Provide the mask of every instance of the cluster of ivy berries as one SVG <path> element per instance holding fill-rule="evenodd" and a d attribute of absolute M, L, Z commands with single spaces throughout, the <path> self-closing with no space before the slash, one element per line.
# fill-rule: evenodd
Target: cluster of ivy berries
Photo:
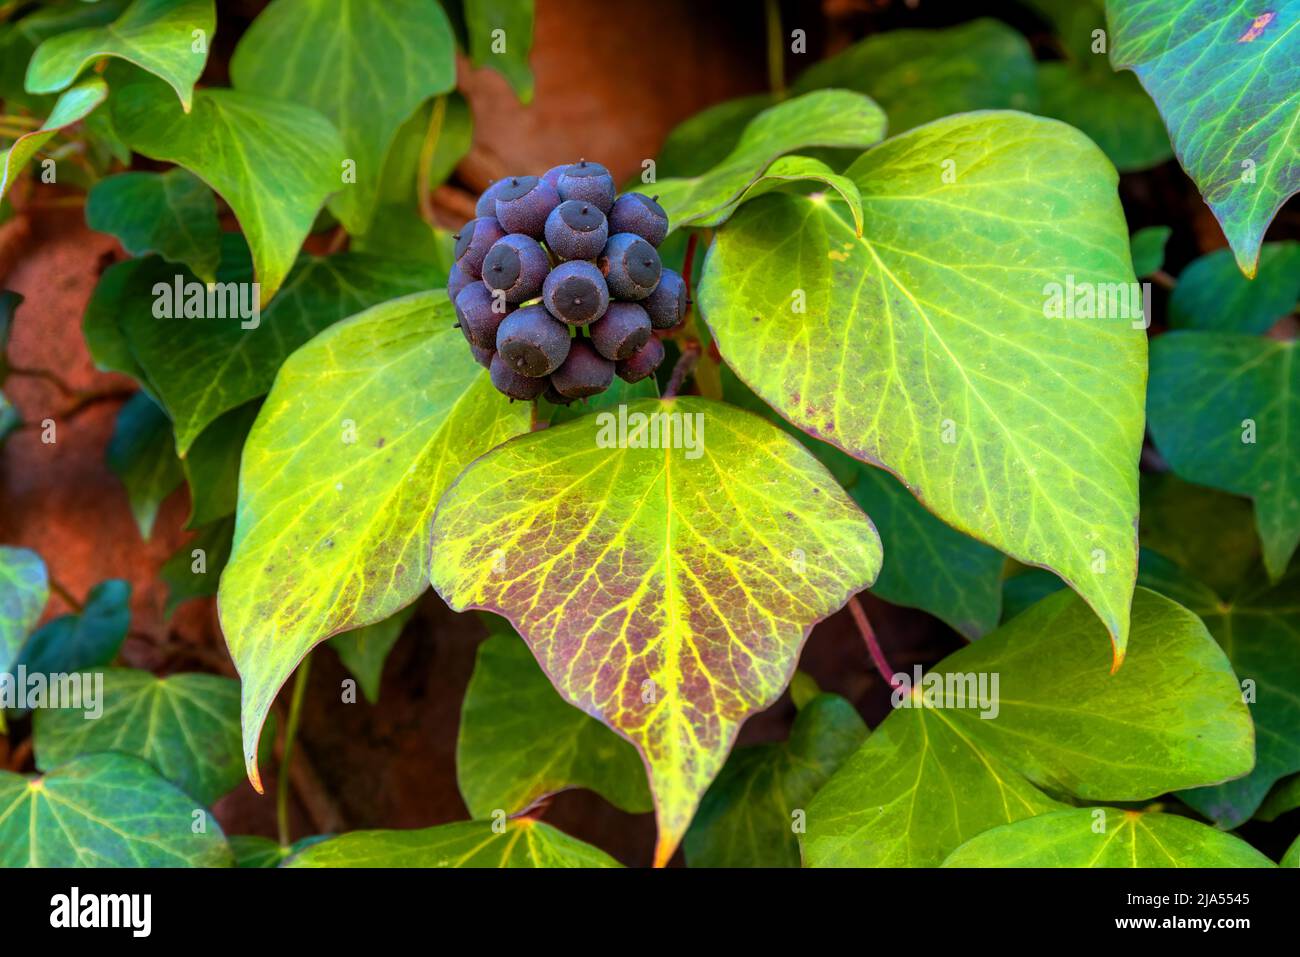
<path fill-rule="evenodd" d="M 543 175 L 510 177 L 493 182 L 477 201 L 476 216 L 456 235 L 455 260 L 447 285 L 460 325 L 477 361 L 489 368 L 493 386 L 512 399 L 531 400 L 540 396 L 562 405 L 603 392 L 616 375 L 631 383 L 652 375 L 665 357 L 664 347 L 653 331 L 672 329 L 683 320 L 687 305 L 686 284 L 678 273 L 663 267 L 656 248 L 668 233 L 668 217 L 655 198 L 632 192 L 617 195 L 613 177 L 601 164 L 584 161 L 553 168 Z"/>

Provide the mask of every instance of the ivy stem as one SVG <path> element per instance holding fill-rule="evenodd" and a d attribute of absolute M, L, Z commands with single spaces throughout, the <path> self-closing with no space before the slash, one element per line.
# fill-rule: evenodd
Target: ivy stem
<path fill-rule="evenodd" d="M 851 614 L 867 648 L 872 661 L 877 671 L 891 688 L 896 686 L 895 671 L 887 660 L 858 596 L 854 595 L 849 600 L 848 604 Z"/>
<path fill-rule="evenodd" d="M 74 612 L 79 614 L 85 610 L 83 604 L 72 595 L 69 590 L 56 580 L 51 577 L 48 580 L 50 589 L 58 595 Z"/>
<path fill-rule="evenodd" d="M 769 83 L 774 99 L 781 102 L 786 96 L 784 73 L 784 38 L 782 29 L 779 0 L 766 0 L 767 51 Z"/>
<path fill-rule="evenodd" d="M 429 124 L 421 148 L 417 173 L 417 183 L 418 205 L 422 218 L 431 226 L 435 226 L 435 220 L 430 179 L 430 167 L 439 142 L 446 112 L 446 96 L 439 96 L 434 102 Z"/>
<path fill-rule="evenodd" d="M 0 114 L 0 123 L 12 127 L 26 127 L 29 131 L 37 128 L 41 125 L 41 121 L 34 117 L 28 117 L 15 114 Z"/>
<path fill-rule="evenodd" d="M 284 745 L 277 784 L 277 820 L 280 845 L 286 848 L 290 846 L 290 836 L 288 816 L 288 800 L 290 788 L 290 767 L 308 679 L 310 674 L 311 658 L 309 653 L 300 665 L 294 686 L 286 728 Z"/>
<path fill-rule="evenodd" d="M 1150 278 L 1156 284 L 1167 290 L 1172 290 L 1176 284 L 1176 279 L 1164 270 L 1160 269 L 1151 274 Z"/>
<path fill-rule="evenodd" d="M 701 354 L 702 349 L 698 340 L 689 340 L 682 343 L 680 355 L 671 373 L 662 395 L 664 399 L 673 398 L 678 394 L 686 379 L 694 368 Z"/>

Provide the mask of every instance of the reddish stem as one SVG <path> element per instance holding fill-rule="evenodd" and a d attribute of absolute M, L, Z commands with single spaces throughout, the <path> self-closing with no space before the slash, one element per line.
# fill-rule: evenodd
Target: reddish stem
<path fill-rule="evenodd" d="M 857 627 L 866 645 L 874 666 L 881 676 L 892 688 L 896 687 L 895 671 L 886 659 L 882 649 L 859 598 L 855 595 L 849 599 L 848 606 Z"/>
<path fill-rule="evenodd" d="M 698 232 L 692 231 L 689 236 L 683 264 L 683 272 L 682 276 L 686 290 L 688 304 L 693 304 L 693 291 L 692 286 L 693 264 L 698 237 Z"/>
<path fill-rule="evenodd" d="M 681 353 L 671 373 L 662 395 L 665 399 L 674 397 L 678 394 L 687 377 L 696 365 L 701 353 L 701 346 L 697 340 L 689 340 L 682 343 L 681 348 Z"/>

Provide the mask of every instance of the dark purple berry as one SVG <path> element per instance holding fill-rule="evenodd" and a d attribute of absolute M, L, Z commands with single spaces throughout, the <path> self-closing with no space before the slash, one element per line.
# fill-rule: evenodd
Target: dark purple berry
<path fill-rule="evenodd" d="M 595 205 L 575 200 L 570 200 L 561 203 L 547 218 L 544 231 L 547 247 L 561 260 L 591 260 L 596 258 L 604 247 L 609 234 L 605 215 Z"/>
<path fill-rule="evenodd" d="M 497 330 L 497 351 L 516 372 L 532 377 L 546 377 L 563 362 L 569 351 L 571 338 L 569 327 L 553 318 L 541 305 L 530 305 L 517 310 L 504 320 Z"/>
<path fill-rule="evenodd" d="M 616 362 L 617 375 L 625 381 L 632 383 L 642 380 L 653 374 L 664 359 L 665 351 L 662 341 L 652 336 L 643 346 L 627 358 Z"/>
<path fill-rule="evenodd" d="M 490 289 L 503 291 L 507 303 L 519 303 L 537 296 L 550 270 L 550 261 L 545 251 L 535 239 L 524 235 L 510 234 L 500 239 L 491 247 L 483 261 L 483 284 Z"/>
<path fill-rule="evenodd" d="M 554 316 L 572 325 L 587 325 L 604 315 L 609 305 L 609 292 L 604 278 L 596 267 L 588 262 L 577 260 L 558 265 L 546 278 L 543 287 L 543 299 L 547 309 Z"/>
<path fill-rule="evenodd" d="M 533 378 L 516 373 L 498 352 L 491 360 L 489 368 L 491 382 L 499 391 L 513 399 L 522 400 L 530 400 L 536 398 L 545 390 L 547 383 L 546 378 Z"/>
<path fill-rule="evenodd" d="M 492 182 L 476 201 L 476 217 L 495 217 L 496 213 L 495 202 L 496 198 L 509 182 L 510 178 L 509 177 Z"/>
<path fill-rule="evenodd" d="M 522 234 L 538 239 L 542 237 L 547 216 L 561 202 L 556 189 L 535 176 L 511 177 L 495 199 L 496 217 L 507 232 Z"/>
<path fill-rule="evenodd" d="M 481 278 L 482 261 L 494 243 L 505 236 L 506 232 L 494 217 L 481 217 L 467 222 L 457 235 L 454 250 L 455 261 L 465 273 L 476 278 Z"/>
<path fill-rule="evenodd" d="M 471 351 L 475 361 L 486 368 L 490 368 L 492 360 L 496 353 L 491 349 L 484 349 L 471 343 Z"/>
<path fill-rule="evenodd" d="M 639 236 L 656 248 L 667 235 L 669 224 L 667 214 L 655 199 L 639 193 L 625 193 L 617 199 L 609 213 L 609 229 L 611 233 L 631 233 Z"/>
<path fill-rule="evenodd" d="M 599 164 L 582 160 L 565 168 L 558 178 L 557 189 L 561 200 L 578 200 L 596 205 L 604 214 L 609 212 L 615 200 L 616 188 L 612 177 L 606 168 Z"/>
<path fill-rule="evenodd" d="M 550 168 L 539 178 L 558 191 L 558 183 L 561 175 L 569 164 L 564 164 Z"/>
<path fill-rule="evenodd" d="M 580 339 L 573 339 L 567 358 L 550 376 L 550 383 L 559 394 L 571 399 L 583 398 L 603 392 L 611 384 L 615 368 L 614 363 L 598 354 L 588 341 Z"/>
<path fill-rule="evenodd" d="M 545 400 L 553 405 L 560 406 L 567 406 L 573 403 L 575 400 L 562 395 L 556 391 L 553 385 L 551 385 L 548 378 L 547 386 L 542 396 Z"/>
<path fill-rule="evenodd" d="M 469 285 L 478 282 L 477 278 L 467 275 L 458 264 L 453 263 L 448 275 L 447 290 L 449 298 L 454 302 L 461 291 Z"/>
<path fill-rule="evenodd" d="M 596 264 L 606 279 L 611 296 L 619 299 L 635 301 L 647 297 L 654 289 L 659 281 L 662 267 L 658 254 L 654 248 L 642 238 L 632 233 L 616 233 L 610 237 Z"/>
<path fill-rule="evenodd" d="M 627 358 L 641 347 L 650 338 L 652 329 L 649 317 L 640 304 L 626 302 L 611 302 L 604 316 L 589 326 L 588 334 L 593 345 L 600 354 L 611 361 Z"/>
<path fill-rule="evenodd" d="M 684 319 L 687 306 L 687 292 L 685 283 L 680 274 L 664 266 L 658 284 L 649 296 L 639 302 L 648 313 L 653 329 L 669 329 L 675 327 Z"/>
<path fill-rule="evenodd" d="M 499 309 L 496 298 L 480 283 L 473 283 L 461 291 L 455 302 L 455 310 L 461 330 L 471 345 L 486 349 L 495 349 L 497 330 L 509 309 Z"/>

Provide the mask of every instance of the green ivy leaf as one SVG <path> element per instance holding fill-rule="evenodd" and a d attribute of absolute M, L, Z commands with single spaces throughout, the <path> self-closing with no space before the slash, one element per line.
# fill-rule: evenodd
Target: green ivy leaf
<path fill-rule="evenodd" d="M 162 776 L 205 806 L 236 788 L 243 776 L 239 723 L 239 687 L 236 681 L 215 675 L 192 673 L 159 678 L 146 671 L 111 668 L 103 672 L 102 714 L 89 721 L 80 709 L 39 709 L 35 714 L 33 733 L 37 768 L 46 772 L 82 755 L 111 751 L 133 755 L 151 763 Z"/>
<path fill-rule="evenodd" d="M 893 135 L 950 114 L 985 109 L 1033 109 L 1037 101 L 1033 54 L 1021 33 L 994 19 L 980 18 L 945 30 L 893 30 L 866 38 L 833 57 L 814 64 L 797 78 L 792 88 L 796 94 L 827 87 L 852 90 L 869 95 L 885 110 Z"/>
<path fill-rule="evenodd" d="M 239 40 L 230 64 L 232 85 L 238 90 L 312 107 L 331 120 L 341 133 L 345 158 L 355 163 L 355 181 L 343 181 L 340 189 L 328 206 L 351 233 L 364 233 L 372 217 L 386 154 L 399 128 L 427 98 L 451 91 L 455 85 L 455 44 L 449 21 L 437 0 L 389 0 L 379 5 L 348 0 L 276 0 L 257 17 Z"/>
<path fill-rule="evenodd" d="M 865 96 L 841 90 L 825 90 L 807 94 L 767 108 L 750 122 L 735 147 L 718 165 L 695 177 L 659 179 L 654 188 L 673 229 L 706 223 L 716 224 L 726 219 L 747 192 L 781 156 L 812 146 L 862 149 L 879 141 L 885 131 L 885 118 L 879 107 Z"/>
<path fill-rule="evenodd" d="M 112 23 L 58 34 L 40 43 L 28 65 L 25 84 L 28 92 L 37 94 L 58 92 L 70 86 L 87 66 L 102 56 L 119 57 L 159 77 L 174 90 L 186 113 L 191 110 L 194 86 L 206 65 L 208 48 L 217 29 L 213 0 L 136 0 Z"/>
<path fill-rule="evenodd" d="M 262 404 L 254 400 L 220 416 L 199 434 L 181 464 L 190 489 L 191 511 L 186 527 L 192 529 L 210 524 L 234 513 L 237 505 L 239 463 L 244 444 Z"/>
<path fill-rule="evenodd" d="M 180 603 L 193 598 L 217 595 L 220 574 L 229 560 L 234 528 L 234 517 L 227 517 L 199 529 L 197 536 L 178 549 L 161 568 L 160 577 L 167 587 L 168 595 L 165 612 L 169 618 Z"/>
<path fill-rule="evenodd" d="M 1195 569 L 1198 578 L 1220 594 L 1230 594 L 1244 581 L 1261 558 L 1260 544 L 1254 526 L 1251 503 L 1246 499 L 1185 482 L 1171 472 L 1143 474 L 1141 484 L 1140 539 L 1143 545 L 1167 557 L 1183 568 Z"/>
<path fill-rule="evenodd" d="M 0 673 L 8 672 L 16 660 L 29 635 L 39 619 L 48 600 L 49 587 L 46 568 L 39 555 L 28 549 L 0 545 Z"/>
<path fill-rule="evenodd" d="M 722 228 L 710 249 L 699 294 L 702 310 L 724 358 L 760 397 L 798 427 L 896 475 L 941 519 L 1024 562 L 1049 567 L 1087 599 L 1112 632 L 1117 661 L 1123 657 L 1136 559 L 1137 466 L 1142 440 L 1146 337 L 1134 318 L 1050 318 L 1048 284 L 1136 289 L 1113 167 L 1085 137 L 1061 123 L 1014 113 L 978 113 L 937 121 L 871 149 L 846 172 L 861 190 L 867 229 L 858 238 L 838 203 L 781 195 L 750 203 Z"/>
<path fill-rule="evenodd" d="M 848 756 L 857 750 L 868 730 L 851 704 L 835 694 L 819 694 L 801 707 L 786 742 L 737 748 L 705 796 L 683 844 L 690 867 L 799 867 L 800 853 L 794 826 L 810 799 Z"/>
<path fill-rule="evenodd" d="M 1290 868 L 1300 868 L 1300 836 L 1296 839 L 1285 853 L 1280 863 L 1280 866 Z"/>
<path fill-rule="evenodd" d="M 102 79 L 93 78 L 75 86 L 63 93 L 40 128 L 17 138 L 8 149 L 0 151 L 0 198 L 4 197 L 12 187 L 20 171 L 59 131 L 82 120 L 100 105 L 107 98 L 108 88 Z"/>
<path fill-rule="evenodd" d="M 808 832 L 802 840 L 805 862 L 820 866 L 934 866 L 956 847 L 986 829 L 1057 808 L 1048 791 L 1091 801 L 1141 801 L 1177 788 L 1211 784 L 1246 773 L 1254 762 L 1254 730 L 1227 659 L 1196 616 L 1163 597 L 1140 589 L 1134 595 L 1131 651 L 1123 669 L 1109 675 L 1105 634 L 1080 598 L 1065 590 L 1046 598 L 988 636 L 946 658 L 931 673 L 985 676 L 998 678 L 996 719 L 983 720 L 990 707 L 917 707 L 916 690 L 895 693 L 897 708 L 819 792 L 808 809 Z"/>
<path fill-rule="evenodd" d="M 641 399 L 659 399 L 659 388 L 654 375 L 629 384 L 616 376 L 609 388 L 603 392 L 579 402 L 574 402 L 567 406 L 554 406 L 540 399 L 539 406 L 552 426 L 582 417 L 606 411 L 617 412 L 619 406 Z"/>
<path fill-rule="evenodd" d="M 945 867 L 977 868 L 998 867 L 1106 867 L 1110 868 L 1227 867 L 1272 867 L 1274 863 L 1241 839 L 1184 817 L 1156 812 L 1084 807 L 1066 809 L 990 829 L 959 847 L 941 864 Z"/>
<path fill-rule="evenodd" d="M 118 372 L 136 379 L 145 391 L 156 394 L 135 357 L 122 327 L 122 318 L 132 310 L 151 311 L 154 285 L 159 282 L 172 283 L 177 269 L 155 255 L 143 258 L 126 260 L 112 264 L 102 274 L 91 295 L 82 319 L 82 334 L 96 367 L 102 371 Z"/>
<path fill-rule="evenodd" d="M 315 835 L 303 838 L 286 847 L 271 839 L 252 835 L 229 836 L 228 840 L 234 859 L 234 866 L 240 868 L 274 868 L 279 866 L 284 860 L 301 850 L 323 840 L 328 839 L 329 835 Z"/>
<path fill-rule="evenodd" d="M 479 646 L 473 674 L 463 700 L 457 743 L 456 765 L 459 789 L 473 818 L 488 818 L 499 810 L 511 815 L 523 811 L 544 796 L 575 787 L 596 791 L 613 805 L 634 814 L 653 810 L 644 770 L 636 750 L 595 719 L 567 703 L 557 694 L 524 642 L 503 623 Z"/>
<path fill-rule="evenodd" d="M 680 398 L 631 402 L 620 414 L 581 419 L 517 438 L 476 461 L 449 490 L 434 516 L 432 583 L 453 609 L 480 608 L 509 618 L 564 698 L 633 742 L 646 762 L 660 830 L 655 860 L 665 864 L 687 829 L 700 798 L 722 765 L 742 721 L 778 698 L 794 670 L 799 649 L 812 626 L 872 582 L 880 567 L 880 543 L 869 521 L 800 443 L 755 415 L 707 399 Z M 641 448 L 654 422 L 673 424 L 678 449 Z M 696 438 L 682 437 L 688 423 Z"/>
<path fill-rule="evenodd" d="M 169 103 L 156 80 L 143 76 L 114 89 L 113 126 L 131 149 L 152 159 L 175 163 L 193 171 L 226 200 L 240 223 L 252 251 L 262 306 L 268 303 L 283 283 L 326 198 L 341 187 L 341 161 L 346 152 L 336 130 L 325 117 L 305 106 L 227 89 L 201 89 L 195 94 L 192 112 L 186 114 Z"/>
<path fill-rule="evenodd" d="M 284 867 L 477 868 L 605 868 L 622 866 L 602 851 L 544 823 L 525 818 L 505 822 L 501 830 L 491 821 L 458 822 L 420 830 L 356 831 L 326 840 L 303 850 L 285 862 Z"/>
<path fill-rule="evenodd" d="M 471 58 L 475 66 L 491 67 L 505 78 L 522 103 L 531 103 L 534 91 L 534 76 L 527 62 L 533 40 L 534 0 L 464 0 L 463 9 Z"/>
<path fill-rule="evenodd" d="M 336 635 L 329 640 L 345 666 L 357 680 L 366 699 L 372 703 L 378 703 L 383 667 L 390 651 L 400 637 L 406 623 L 414 613 L 416 605 L 412 603 L 384 620 L 350 631 Z"/>
<path fill-rule="evenodd" d="M 80 612 L 61 616 L 48 622 L 30 636 L 16 663 L 25 667 L 29 673 L 71 673 L 105 666 L 116 657 L 126 637 L 130 620 L 130 584 L 124 580 L 110 579 L 92 588 Z"/>
<path fill-rule="evenodd" d="M 132 513 L 142 538 L 148 541 L 161 503 L 184 481 L 181 464 L 176 455 L 171 423 L 166 414 L 146 392 L 137 392 L 119 411 L 106 456 L 109 467 L 122 481 L 126 489 Z"/>
<path fill-rule="evenodd" d="M 1172 229 L 1166 225 L 1141 228 L 1130 237 L 1130 243 L 1135 275 L 1139 277 L 1149 276 L 1162 268 L 1164 264 L 1165 251 L 1168 240 L 1172 234 Z"/>
<path fill-rule="evenodd" d="M 165 173 L 129 172 L 104 178 L 91 189 L 86 202 L 87 225 L 96 230 L 114 235 L 130 255 L 139 257 L 155 252 L 170 262 L 184 264 L 204 282 L 215 281 L 221 246 L 220 231 L 214 194 L 204 183 L 186 170 L 178 168 Z"/>
<path fill-rule="evenodd" d="M 1161 112 L 1178 158 L 1220 223 L 1243 273 L 1254 277 L 1263 234 L 1279 207 L 1300 188 L 1300 125 L 1300 31 L 1296 30 L 1296 12 L 1289 4 L 1273 9 L 1244 7 L 1226 0 L 1178 0 L 1158 5 L 1139 0 L 1107 0 L 1107 11 L 1112 37 L 1111 60 L 1116 70 L 1132 69 Z"/>
<path fill-rule="evenodd" d="M 0 770 L 0 867 L 230 867 L 233 858 L 217 821 L 188 796 L 164 779 L 147 762 L 125 754 L 105 753 L 82 756 L 44 775 L 28 777 Z M 193 833 L 194 812 L 207 814 L 206 832 Z"/>
<path fill-rule="evenodd" d="M 1155 444 L 1177 474 L 1187 480 L 1248 497 L 1254 500 L 1256 524 L 1263 547 L 1264 563 L 1272 580 L 1281 578 L 1300 540 L 1300 362 L 1295 361 L 1296 342 L 1222 333 L 1179 331 L 1157 337 L 1152 344 L 1147 421 Z"/>
<path fill-rule="evenodd" d="M 1254 817 L 1265 822 L 1272 822 L 1285 813 L 1300 808 L 1300 774 L 1296 774 L 1278 783 L 1270 792 L 1266 799 L 1260 806 Z"/>
<path fill-rule="evenodd" d="M 856 231 L 860 236 L 862 227 L 861 199 L 856 184 L 846 177 L 836 173 L 821 160 L 810 157 L 789 155 L 781 157 L 771 164 L 763 174 L 749 186 L 735 204 L 739 205 L 765 194 L 779 189 L 787 189 L 796 184 L 821 183 L 835 192 L 848 208 L 853 217 Z M 698 220 L 694 225 L 701 227 L 717 226 L 728 217 L 729 211 Z"/>
<path fill-rule="evenodd" d="M 129 0 L 101 0 L 93 4 L 84 2 L 36 7 L 24 15 L 0 25 L 0 97 L 8 107 L 21 106 L 36 114 L 47 111 L 54 96 L 27 94 L 24 84 L 27 67 L 37 47 L 47 38 L 70 31 L 110 23 L 125 9 Z"/>
<path fill-rule="evenodd" d="M 1300 241 L 1287 241 L 1262 244 L 1255 279 L 1246 279 L 1237 267 L 1232 251 L 1228 249 L 1217 250 L 1193 261 L 1181 273 L 1169 299 L 1168 320 L 1170 327 L 1250 334 L 1266 333 L 1280 319 L 1296 309 L 1300 301 Z"/>
<path fill-rule="evenodd" d="M 749 122 L 773 104 L 775 100 L 768 94 L 759 94 L 721 102 L 693 115 L 673 129 L 665 140 L 656 162 L 656 175 L 671 177 L 692 177 L 701 175 L 723 161 L 738 142 Z M 639 189 L 644 185 L 637 180 L 630 188 Z"/>
<path fill-rule="evenodd" d="M 243 723 L 249 776 L 260 791 L 253 747 L 276 692 L 310 648 L 332 635 L 381 621 L 416 599 L 428 581 L 430 517 L 445 488 L 472 459 L 530 426 L 529 405 L 510 403 L 492 388 L 486 373 L 470 356 L 445 293 L 440 290 L 386 302 L 325 330 L 295 352 L 283 365 L 244 448 L 233 555 L 222 577 L 219 594 L 220 622 L 243 683 Z"/>

